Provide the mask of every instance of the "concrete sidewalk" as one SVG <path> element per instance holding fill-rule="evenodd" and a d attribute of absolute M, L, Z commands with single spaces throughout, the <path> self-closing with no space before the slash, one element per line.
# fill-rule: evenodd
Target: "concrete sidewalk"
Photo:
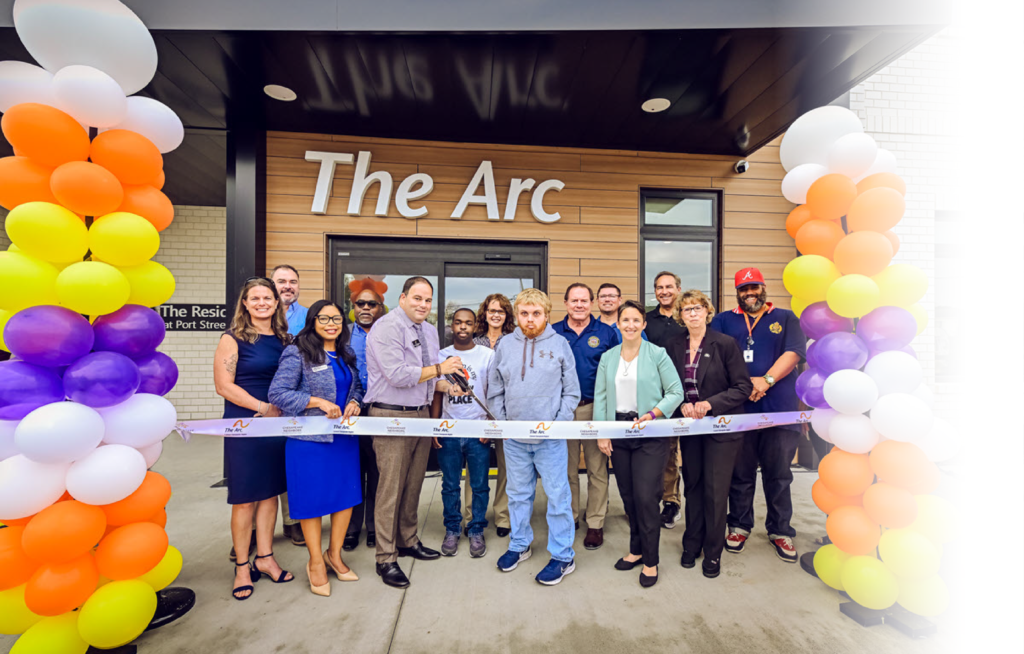
<path fill-rule="evenodd" d="M 536 532 L 533 557 L 511 573 L 503 574 L 494 565 L 508 544 L 487 528 L 488 552 L 482 560 L 469 558 L 467 539 L 462 539 L 458 556 L 427 562 L 399 559 L 413 584 L 406 591 L 385 587 L 375 575 L 373 551 L 363 544 L 344 559 L 362 578 L 356 583 L 341 583 L 332 577 L 332 598 L 312 596 L 304 570 L 306 552 L 277 535 L 276 554 L 281 565 L 296 574 L 294 582 L 277 586 L 264 577 L 249 600 L 240 603 L 231 597 L 232 570 L 226 490 L 209 488 L 221 478 L 221 439 L 197 437 L 187 445 L 172 435 L 156 468 L 174 485 L 167 528 L 172 543 L 184 553 L 185 567 L 175 585 L 190 587 L 198 594 L 196 607 L 179 621 L 136 640 L 141 654 L 247 652 L 381 654 L 392 653 L 623 652 L 735 652 L 834 653 L 859 652 L 912 654 L 947 650 L 948 625 L 941 623 L 938 637 L 914 641 L 889 626 L 863 628 L 839 613 L 840 596 L 796 566 L 779 561 L 759 524 L 742 554 L 724 554 L 722 575 L 714 580 L 703 578 L 699 567 L 687 570 L 680 567 L 682 525 L 662 532 L 660 580 L 653 589 L 639 587 L 638 572 L 615 571 L 612 564 L 627 551 L 628 527 L 614 483 L 603 548 L 588 552 L 582 545 L 584 531 L 577 532 L 577 570 L 556 587 L 542 587 L 532 579 L 548 561 L 543 493 L 538 491 L 533 524 Z M 798 550 L 813 550 L 813 538 L 824 532 L 824 517 L 810 501 L 810 488 L 817 475 L 797 472 L 793 490 Z M 437 549 L 443 536 L 439 476 L 426 479 L 420 504 L 421 537 L 426 544 Z M 763 521 L 764 501 L 760 494 L 754 510 Z M 10 647 L 14 637 L 0 637 L 0 647 Z"/>

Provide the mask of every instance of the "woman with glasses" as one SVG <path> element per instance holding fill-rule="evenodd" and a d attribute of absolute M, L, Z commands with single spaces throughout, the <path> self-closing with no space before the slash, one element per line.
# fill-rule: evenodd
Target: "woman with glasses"
<path fill-rule="evenodd" d="M 270 401 L 268 394 L 282 352 L 291 339 L 275 284 L 267 278 L 251 278 L 246 281 L 238 298 L 229 329 L 221 337 L 215 353 L 214 378 L 216 392 L 224 398 L 224 417 L 246 425 L 253 417 L 276 417 L 282 414 Z M 264 438 L 224 438 L 224 458 L 228 492 L 228 503 L 232 505 L 231 530 L 236 565 L 233 595 L 238 601 L 251 597 L 255 583 L 263 572 L 278 583 L 291 581 L 293 577 L 278 565 L 271 550 L 278 507 L 278 496 L 286 491 L 285 454 L 285 437 Z M 256 538 L 256 559 L 249 564 L 250 544 L 253 532 Z"/>
<path fill-rule="evenodd" d="M 328 571 L 333 570 L 340 581 L 355 581 L 359 578 L 342 560 L 341 551 L 353 507 L 361 502 L 358 438 L 352 435 L 303 433 L 287 437 L 286 464 L 291 515 L 300 522 L 309 556 L 306 568 L 312 593 L 323 596 L 330 596 Z M 270 389 L 270 397 L 286 415 L 324 415 L 334 419 L 359 415 L 364 391 L 360 382 L 354 353 L 349 346 L 341 307 L 331 301 L 321 300 L 310 306 L 304 327 L 295 338 L 295 343 L 286 348 Z M 321 528 L 324 515 L 331 516 L 331 529 L 327 554 L 322 551 Z"/>

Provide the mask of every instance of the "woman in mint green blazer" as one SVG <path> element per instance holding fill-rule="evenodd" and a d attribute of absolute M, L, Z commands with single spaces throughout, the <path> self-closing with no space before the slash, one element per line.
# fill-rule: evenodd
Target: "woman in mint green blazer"
<path fill-rule="evenodd" d="M 664 349 L 642 339 L 643 330 L 646 326 L 644 308 L 637 302 L 630 300 L 619 306 L 617 323 L 622 336 L 622 344 L 602 354 L 596 377 L 594 408 L 594 419 L 641 422 L 671 416 L 684 399 L 683 387 L 675 367 Z M 602 452 L 611 457 L 614 473 L 630 525 L 629 552 L 614 565 L 616 569 L 626 571 L 642 564 L 643 568 L 639 577 L 640 585 L 645 588 L 653 586 L 658 579 L 659 547 L 661 524 L 659 510 L 665 464 L 669 454 L 671 438 L 642 438 L 599 439 L 598 444 Z"/>

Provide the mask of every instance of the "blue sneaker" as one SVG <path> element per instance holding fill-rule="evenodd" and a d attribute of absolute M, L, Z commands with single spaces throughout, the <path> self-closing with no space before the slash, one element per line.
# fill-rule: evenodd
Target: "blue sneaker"
<path fill-rule="evenodd" d="M 571 573 L 575 570 L 575 566 L 574 561 L 564 562 L 553 559 L 551 559 L 541 572 L 537 574 L 536 579 L 539 583 L 550 586 L 558 584 L 565 576 Z"/>
<path fill-rule="evenodd" d="M 532 551 L 529 547 L 525 552 L 517 552 L 510 549 L 497 560 L 497 567 L 504 572 L 509 572 L 515 569 L 519 563 L 528 559 L 532 556 Z"/>

